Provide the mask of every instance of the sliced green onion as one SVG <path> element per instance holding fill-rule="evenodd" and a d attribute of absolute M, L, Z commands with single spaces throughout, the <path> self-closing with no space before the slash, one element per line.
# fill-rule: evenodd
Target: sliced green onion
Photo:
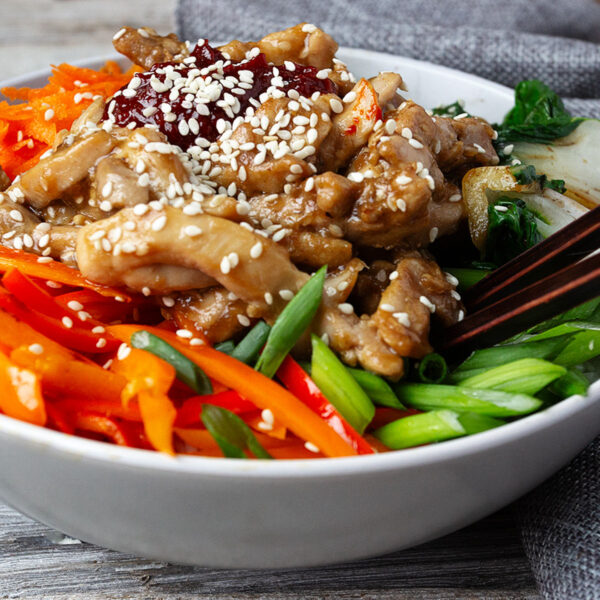
<path fill-rule="evenodd" d="M 308 280 L 284 309 L 276 320 L 269 334 L 265 347 L 256 364 L 256 369 L 266 376 L 272 378 L 286 356 L 310 324 L 320 304 L 327 267 L 323 266 Z"/>
<path fill-rule="evenodd" d="M 374 404 L 392 408 L 405 409 L 404 405 L 398 399 L 390 385 L 382 378 L 370 372 L 359 369 L 346 367 L 347 370 L 357 382 Z"/>
<path fill-rule="evenodd" d="M 489 348 L 477 350 L 456 369 L 449 377 L 452 382 L 457 383 L 472 376 L 485 371 L 490 368 L 498 366 L 524 358 L 550 359 L 558 354 L 567 343 L 569 338 L 552 338 L 544 340 L 503 346 L 496 346 Z"/>
<path fill-rule="evenodd" d="M 598 309 L 600 309 L 600 296 L 582 304 L 564 313 L 535 326 L 528 330 L 531 334 L 545 331 L 562 323 L 572 321 L 587 321 L 596 322 L 600 316 Z"/>
<path fill-rule="evenodd" d="M 578 333 L 584 330 L 600 331 L 600 323 L 577 321 L 572 321 L 563 323 L 537 334 L 526 336 L 523 341 L 526 343 L 531 343 L 539 340 L 571 334 Z"/>
<path fill-rule="evenodd" d="M 494 417 L 507 417 L 528 414 L 538 409 L 543 404 L 540 400 L 525 394 L 513 394 L 496 390 L 467 388 L 454 386 L 410 383 L 396 385 L 395 390 L 400 400 L 406 404 L 422 410 L 447 409 L 459 412 L 471 412 Z"/>
<path fill-rule="evenodd" d="M 392 422 L 376 430 L 373 435 L 389 448 L 396 450 L 447 440 L 465 435 L 467 431 L 460 422 L 458 413 L 448 410 L 434 410 L 424 413 L 405 417 Z"/>
<path fill-rule="evenodd" d="M 465 429 L 467 435 L 471 435 L 492 429 L 505 424 L 505 422 L 495 418 L 480 414 L 471 412 L 460 414 L 459 419 L 460 423 Z"/>
<path fill-rule="evenodd" d="M 312 345 L 311 377 L 326 397 L 357 432 L 362 434 L 367 426 L 372 420 L 375 413 L 375 407 L 365 392 L 329 347 L 317 335 L 311 335 Z"/>
<path fill-rule="evenodd" d="M 448 373 L 448 368 L 445 359 L 440 355 L 436 353 L 430 353 L 420 360 L 417 371 L 418 378 L 425 383 L 432 383 L 436 384 L 444 381 Z"/>
<path fill-rule="evenodd" d="M 131 337 L 131 345 L 135 348 L 147 351 L 157 356 L 172 365 L 175 369 L 177 378 L 188 386 L 200 395 L 212 394 L 213 392 L 211 381 L 202 369 L 165 341 L 147 331 L 143 330 L 134 333 Z"/>
<path fill-rule="evenodd" d="M 215 440 L 227 458 L 247 458 L 244 451 L 248 450 L 258 458 L 269 459 L 273 457 L 263 448 L 247 425 L 235 414 L 221 407 L 209 404 L 202 404 L 201 419 L 206 428 Z"/>
<path fill-rule="evenodd" d="M 458 290 L 464 291 L 470 288 L 488 275 L 492 271 L 485 269 L 444 267 L 444 270 L 454 276 L 458 281 Z"/>
<path fill-rule="evenodd" d="M 231 355 L 231 354 L 235 348 L 235 343 L 231 340 L 226 340 L 228 341 L 221 342 L 215 345 L 214 349 L 229 355 Z"/>
<path fill-rule="evenodd" d="M 553 361 L 566 367 L 570 367 L 584 363 L 600 354 L 600 330 L 591 330 L 582 331 L 574 335 Z"/>
<path fill-rule="evenodd" d="M 579 371 L 573 368 L 569 368 L 564 376 L 554 381 L 549 387 L 550 391 L 562 398 L 566 398 L 575 395 L 586 395 L 590 383 L 586 377 Z"/>
<path fill-rule="evenodd" d="M 461 386 L 472 388 L 501 390 L 506 392 L 533 395 L 553 381 L 563 376 L 566 372 L 565 368 L 547 361 L 535 358 L 524 358 L 485 371 L 462 381 Z"/>
<path fill-rule="evenodd" d="M 255 362 L 259 355 L 262 348 L 266 342 L 271 329 L 269 325 L 263 321 L 259 321 L 240 342 L 231 353 L 231 356 L 247 364 L 251 364 Z"/>

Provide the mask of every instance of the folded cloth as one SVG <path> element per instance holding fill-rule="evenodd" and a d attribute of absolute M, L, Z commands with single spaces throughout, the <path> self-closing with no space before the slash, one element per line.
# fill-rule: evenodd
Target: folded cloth
<path fill-rule="evenodd" d="M 178 32 L 182 38 L 192 40 L 202 37 L 218 41 L 259 39 L 267 33 L 306 21 L 316 24 L 332 35 L 340 45 L 366 48 L 430 61 L 473 73 L 512 86 L 524 79 L 536 78 L 544 81 L 564 97 L 568 108 L 576 115 L 600 118 L 600 4 L 590 0 L 389 0 L 296 0 L 292 2 L 269 0 L 179 0 L 177 11 Z M 600 600 L 600 439 L 588 447 L 575 461 L 517 505 L 525 547 L 543 597 L 553 600 Z"/>
<path fill-rule="evenodd" d="M 294 0 L 231 0 L 216 2 L 209 0 L 179 0 L 176 16 L 180 35 L 189 40 L 205 37 L 217 41 L 260 39 L 267 32 L 275 31 L 305 21 L 313 22 L 331 34 L 341 45 L 371 49 L 426 60 L 476 74 L 513 87 L 522 79 L 540 78 L 564 97 L 578 99 L 600 98 L 600 44 L 600 19 L 600 4 L 591 0 L 406 0 Z M 583 116 L 600 117 L 600 100 L 566 104 Z"/>

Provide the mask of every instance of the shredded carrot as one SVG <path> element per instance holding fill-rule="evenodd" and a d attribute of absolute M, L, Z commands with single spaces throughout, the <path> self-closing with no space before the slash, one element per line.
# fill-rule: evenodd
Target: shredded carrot
<path fill-rule="evenodd" d="M 129 81 L 135 72 L 141 69 L 136 66 L 123 73 L 115 62 L 109 61 L 99 70 L 73 66 L 68 64 L 53 66 L 48 82 L 44 87 L 36 89 L 28 88 L 4 88 L 0 90 L 5 97 L 19 104 L 10 104 L 6 101 L 0 102 L 0 164 L 11 180 L 36 164 L 42 155 L 52 146 L 59 131 L 70 128 L 73 122 L 93 101 L 95 97 L 109 98 Z"/>

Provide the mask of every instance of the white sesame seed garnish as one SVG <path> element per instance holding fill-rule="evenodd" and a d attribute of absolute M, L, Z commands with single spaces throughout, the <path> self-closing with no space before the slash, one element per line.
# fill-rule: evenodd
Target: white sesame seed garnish
<path fill-rule="evenodd" d="M 202 234 L 202 229 L 199 227 L 195 225 L 187 225 L 184 229 L 185 236 L 186 235 L 190 237 L 194 237 L 198 236 Z"/>
<path fill-rule="evenodd" d="M 38 263 L 48 263 L 53 262 L 53 259 L 51 257 L 45 256 L 39 256 L 37 260 Z"/>
<path fill-rule="evenodd" d="M 419 301 L 425 306 L 428 308 L 431 313 L 435 313 L 436 307 L 427 297 L 423 295 L 419 297 Z"/>
<path fill-rule="evenodd" d="M 220 264 L 220 269 L 222 273 L 226 275 L 230 272 L 231 268 L 230 261 L 229 263 L 229 258 L 226 256 L 224 256 L 221 261 Z"/>
<path fill-rule="evenodd" d="M 462 200 L 462 195 L 460 194 L 454 194 L 450 196 L 448 200 L 451 202 L 458 202 Z"/>
<path fill-rule="evenodd" d="M 496 212 L 506 212 L 508 211 L 508 207 L 501 205 L 494 205 L 494 207 L 493 207 Z"/>
<path fill-rule="evenodd" d="M 31 344 L 28 348 L 29 350 L 32 354 L 41 355 L 44 351 L 44 349 L 42 345 L 38 343 L 33 343 L 35 344 Z"/>
<path fill-rule="evenodd" d="M 396 130 L 396 122 L 392 119 L 390 119 L 385 122 L 385 131 L 390 135 L 394 134 Z"/>
<path fill-rule="evenodd" d="M 158 217 L 152 222 L 151 228 L 153 231 L 158 232 L 162 230 L 166 225 L 167 221 L 167 219 L 166 215 L 162 215 Z"/>
<path fill-rule="evenodd" d="M 410 327 L 411 323 L 408 313 L 404 312 L 395 312 L 397 313 L 393 313 L 393 317 L 402 325 L 406 327 Z"/>
<path fill-rule="evenodd" d="M 118 360 L 124 360 L 130 355 L 131 351 L 131 347 L 126 344 L 127 343 L 122 343 L 119 347 L 119 348 L 117 352 L 117 356 Z"/>
<path fill-rule="evenodd" d="M 429 233 L 429 239 L 431 243 L 433 243 L 437 237 L 439 232 L 439 229 L 436 227 L 432 227 Z"/>
<path fill-rule="evenodd" d="M 404 186 L 410 184 L 412 181 L 412 177 L 402 174 L 395 178 L 395 180 L 398 185 L 402 185 Z"/>
<path fill-rule="evenodd" d="M 349 303 L 340 303 L 339 305 L 338 303 L 338 308 L 342 313 L 347 314 L 352 314 L 354 311 L 354 307 Z"/>
<path fill-rule="evenodd" d="M 67 305 L 69 309 L 70 309 L 77 312 L 83 310 L 83 305 L 79 302 L 74 300 L 70 300 Z"/>
<path fill-rule="evenodd" d="M 351 181 L 359 183 L 363 181 L 364 180 L 364 176 L 362 173 L 358 172 L 352 172 L 347 175 L 347 178 Z"/>
<path fill-rule="evenodd" d="M 514 145 L 513 144 L 509 144 L 503 147 L 505 148 L 503 150 L 504 154 L 508 155 L 512 153 L 514 149 Z"/>
<path fill-rule="evenodd" d="M 329 102 L 331 109 L 334 113 L 341 113 L 343 110 L 343 105 L 338 98 L 331 98 Z"/>
<path fill-rule="evenodd" d="M 55 115 L 55 113 L 53 109 L 50 108 L 46 110 L 44 114 L 44 119 L 47 121 L 51 120 Z"/>
<path fill-rule="evenodd" d="M 313 453 L 319 453 L 320 451 L 320 449 L 316 445 L 309 441 L 307 441 L 306 443 L 305 441 L 304 447 L 309 451 Z"/>
<path fill-rule="evenodd" d="M 263 244 L 259 241 L 252 246 L 250 250 L 250 256 L 255 259 L 259 258 L 261 256 L 263 249 Z"/>
<path fill-rule="evenodd" d="M 346 103 L 350 103 L 355 101 L 357 97 L 357 93 L 353 91 L 349 91 L 343 98 L 343 102 Z"/>
<path fill-rule="evenodd" d="M 275 421 L 274 415 L 270 409 L 263 409 L 261 413 L 261 419 L 266 423 L 272 426 L 274 425 Z"/>
<path fill-rule="evenodd" d="M 289 301 L 293 299 L 294 295 L 293 291 L 288 289 L 283 289 L 279 291 L 279 294 L 282 299 L 286 301 Z"/>
<path fill-rule="evenodd" d="M 459 284 L 459 280 L 453 275 L 451 273 L 445 272 L 444 275 L 446 279 L 451 285 L 456 286 Z"/>
<path fill-rule="evenodd" d="M 410 140 L 413 136 L 411 128 L 405 127 L 403 129 L 402 127 L 401 133 L 402 137 L 403 137 Z"/>
<path fill-rule="evenodd" d="M 186 329 L 179 329 L 176 331 L 176 335 L 184 339 L 190 339 L 193 337 L 193 333 L 190 331 Z"/>
<path fill-rule="evenodd" d="M 478 153 L 485 154 L 486 152 L 486 151 L 481 145 L 477 143 L 473 143 L 473 146 L 477 149 Z"/>
<path fill-rule="evenodd" d="M 107 343 L 107 342 L 106 338 L 99 338 L 96 344 L 96 347 L 100 349 L 105 347 Z"/>
<path fill-rule="evenodd" d="M 244 327 L 246 327 L 250 326 L 250 319 L 246 316 L 242 314 L 238 314 L 237 317 L 238 322 Z"/>
<path fill-rule="evenodd" d="M 273 303 L 273 297 L 271 293 L 267 292 L 264 294 L 264 298 L 267 305 L 272 305 Z"/>
<path fill-rule="evenodd" d="M 112 181 L 107 181 L 104 185 L 101 190 L 101 196 L 105 198 L 106 198 L 111 195 L 113 187 Z"/>
<path fill-rule="evenodd" d="M 14 209 L 9 212 L 9 217 L 10 215 L 11 219 L 17 222 L 23 222 L 23 217 L 22 213 L 15 209 Z"/>
<path fill-rule="evenodd" d="M 73 327 L 73 323 L 72 319 L 66 316 L 64 316 L 61 321 L 64 326 L 69 329 Z"/>
<path fill-rule="evenodd" d="M 379 308 L 382 310 L 386 312 L 391 312 L 392 314 L 395 310 L 395 307 L 392 305 L 388 303 L 384 303 L 379 306 Z"/>
<path fill-rule="evenodd" d="M 457 318 L 459 322 L 463 320 L 465 316 L 465 314 L 463 310 L 459 310 L 458 316 Z"/>
<path fill-rule="evenodd" d="M 413 138 L 411 139 L 409 139 L 408 142 L 411 146 L 417 149 L 421 149 L 424 148 L 423 144 L 417 140 Z"/>
<path fill-rule="evenodd" d="M 125 28 L 121 28 L 113 37 L 113 41 L 116 41 L 126 33 L 126 29 Z"/>

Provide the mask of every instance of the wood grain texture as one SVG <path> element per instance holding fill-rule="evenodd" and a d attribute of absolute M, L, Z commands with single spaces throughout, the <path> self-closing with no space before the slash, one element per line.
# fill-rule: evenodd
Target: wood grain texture
<path fill-rule="evenodd" d="M 306 570 L 253 572 L 245 570 L 223 571 L 170 565 L 127 555 L 66 539 L 60 534 L 0 504 L 0 598 L 98 600 L 124 599 L 141 600 L 214 600 L 224 598 L 249 599 L 324 600 L 533 600 L 539 598 L 509 509 L 452 535 L 419 547 L 353 564 Z M 124 23 L 135 26 L 149 25 L 163 32 L 172 31 L 175 0 L 0 0 L 0 80 L 56 63 L 110 53 L 112 36 Z"/>
<path fill-rule="evenodd" d="M 344 600 L 354 598 L 430 600 L 461 599 L 533 600 L 537 598 L 532 577 L 525 559 L 510 508 L 452 535 L 412 549 L 351 564 L 310 569 L 255 571 L 243 570 L 223 571 L 174 565 L 142 559 L 71 540 L 38 523 L 31 521 L 6 507 L 0 506 L 0 598 L 65 598 L 87 600 L 98 598 L 159 599 L 187 599 L 210 600 L 224 597 L 241 599 L 260 598 L 305 599 L 320 598 Z"/>

